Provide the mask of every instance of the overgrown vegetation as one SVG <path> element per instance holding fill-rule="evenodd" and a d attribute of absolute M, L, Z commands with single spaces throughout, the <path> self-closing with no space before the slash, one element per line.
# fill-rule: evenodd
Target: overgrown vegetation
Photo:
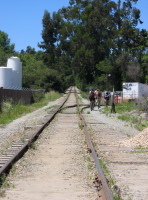
<path fill-rule="evenodd" d="M 129 112 L 133 110 L 138 110 L 141 108 L 137 106 L 136 106 L 134 102 L 124 102 L 116 104 L 116 112 L 120 114 L 127 112 Z"/>
<path fill-rule="evenodd" d="M 141 131 L 145 128 L 148 127 L 148 120 L 142 119 L 141 117 L 133 116 L 129 114 L 124 115 L 126 114 L 119 116 L 118 115 L 118 119 L 120 119 L 127 122 L 131 124 L 131 126 L 134 125 L 134 126 L 137 130 Z"/>
<path fill-rule="evenodd" d="M 139 107 L 140 109 L 141 110 L 147 113 L 148 115 L 148 97 L 145 97 L 141 98 L 135 100 L 135 105 Z"/>
<path fill-rule="evenodd" d="M 128 122 L 131 126 L 134 126 L 137 130 L 141 131 L 145 128 L 148 127 L 148 120 L 141 117 L 140 115 L 143 111 L 145 114 L 146 115 L 148 115 L 147 106 L 147 100 L 148 99 L 144 98 L 140 100 L 138 98 L 136 101 L 130 102 L 124 102 L 116 104 L 116 113 L 120 114 L 116 117 L 118 117 L 118 119 Z M 111 112 L 111 108 L 109 107 L 104 107 L 101 112 L 107 115 L 111 115 L 110 110 Z M 131 111 L 133 111 L 133 115 L 132 113 L 131 115 Z M 136 114 L 135 116 L 134 114 L 135 112 Z"/>
<path fill-rule="evenodd" d="M 19 103 L 15 105 L 11 104 L 11 102 L 7 101 L 9 102 L 4 102 L 2 105 L 2 112 L 0 114 L 0 124 L 7 124 L 14 120 L 14 119 L 19 118 L 22 114 L 26 114 L 35 110 L 35 108 L 32 104 L 31 106 L 20 104 L 22 103 Z"/>
<path fill-rule="evenodd" d="M 31 112 L 46 105 L 50 102 L 55 100 L 61 97 L 62 95 L 61 93 L 53 91 L 46 93 L 44 97 L 39 101 L 30 105 L 24 105 L 20 103 L 13 105 L 11 101 L 7 101 L 2 103 L 0 117 L 0 124 L 7 124 L 14 120 L 22 116 L 23 115 Z"/>

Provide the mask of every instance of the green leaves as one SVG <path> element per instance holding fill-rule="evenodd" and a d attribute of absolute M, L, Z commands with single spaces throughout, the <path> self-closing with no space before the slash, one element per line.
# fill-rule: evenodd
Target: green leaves
<path fill-rule="evenodd" d="M 13 53 L 14 51 L 15 44 L 14 46 L 14 44 L 10 44 L 10 39 L 8 38 L 8 34 L 2 31 L 0 31 L 0 51 L 2 51 L 6 53 Z"/>
<path fill-rule="evenodd" d="M 101 84 L 103 89 L 105 81 L 104 74 L 111 73 L 110 81 L 111 87 L 115 86 L 116 91 L 121 89 L 122 81 L 131 80 L 135 79 L 135 77 L 139 77 L 139 67 L 141 62 L 141 58 L 146 42 L 147 33 L 136 28 L 138 22 L 141 22 L 139 9 L 135 8 L 134 5 L 138 0 L 128 0 L 122 1 L 120 0 L 116 2 L 109 0 L 70 0 L 70 7 L 60 9 L 57 13 L 53 13 L 51 18 L 49 11 L 45 11 L 43 18 L 43 29 L 42 34 L 43 42 L 41 42 L 39 46 L 45 50 L 44 57 L 44 63 L 49 69 L 60 70 L 61 78 L 65 80 L 65 86 L 69 81 L 69 77 L 73 79 L 80 86 L 84 87 L 84 85 L 92 84 L 97 85 L 99 79 L 99 84 Z M 133 69 L 135 64 L 135 73 L 133 77 L 131 77 L 131 72 Z M 143 75 L 145 76 L 145 71 L 143 71 Z"/>

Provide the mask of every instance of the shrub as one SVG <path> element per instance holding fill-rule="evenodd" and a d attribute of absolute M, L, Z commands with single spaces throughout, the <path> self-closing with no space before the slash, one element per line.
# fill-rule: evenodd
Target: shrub
<path fill-rule="evenodd" d="M 138 106 L 140 106 L 140 110 L 147 112 L 148 112 L 148 98 L 147 97 L 143 97 L 143 98 L 136 99 L 135 104 Z"/>
<path fill-rule="evenodd" d="M 31 103 L 35 103 L 41 101 L 44 97 L 45 96 L 44 93 L 38 92 L 33 92 L 33 102 Z"/>
<path fill-rule="evenodd" d="M 1 108 L 1 112 L 5 113 L 9 113 L 12 108 L 12 101 L 11 100 L 9 101 L 3 102 Z"/>

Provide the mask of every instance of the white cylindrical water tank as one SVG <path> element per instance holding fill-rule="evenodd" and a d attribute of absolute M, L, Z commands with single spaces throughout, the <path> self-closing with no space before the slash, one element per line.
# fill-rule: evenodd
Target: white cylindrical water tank
<path fill-rule="evenodd" d="M 14 71 L 12 75 L 13 75 L 13 83 L 12 83 L 14 87 L 20 89 L 18 88 L 22 88 L 22 62 L 20 62 L 20 58 L 16 57 L 10 57 L 7 62 L 7 67 L 12 69 Z"/>
<path fill-rule="evenodd" d="M 7 67 L 12 68 L 12 69 L 17 71 L 19 69 L 20 63 L 20 58 L 16 57 L 12 57 L 14 56 L 10 57 L 7 61 Z"/>
<path fill-rule="evenodd" d="M 5 89 L 10 89 L 12 86 L 12 69 L 11 68 L 3 67 L 4 66 L 0 67 L 0 87 L 3 87 Z"/>
<path fill-rule="evenodd" d="M 18 72 L 16 70 L 12 70 L 12 85 L 13 89 L 19 89 L 18 86 Z"/>
<path fill-rule="evenodd" d="M 21 89 L 22 87 L 22 62 L 20 62 L 20 64 L 18 72 L 18 85 Z"/>

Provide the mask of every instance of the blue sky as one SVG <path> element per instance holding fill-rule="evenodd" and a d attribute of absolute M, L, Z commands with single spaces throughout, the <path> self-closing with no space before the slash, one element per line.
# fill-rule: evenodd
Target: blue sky
<path fill-rule="evenodd" d="M 15 50 L 18 51 L 22 50 L 23 48 L 25 51 L 27 46 L 32 46 L 30 47 L 35 48 L 36 51 L 40 50 L 42 50 L 37 47 L 37 43 L 40 43 L 42 40 L 41 34 L 42 30 L 42 20 L 44 13 L 45 10 L 47 10 L 51 13 L 55 11 L 57 11 L 64 6 L 67 7 L 69 4 L 69 0 L 0 0 L 0 30 L 3 31 L 8 34 L 9 39 L 10 37 L 10 42 L 15 44 Z M 139 0 L 135 7 L 139 8 L 141 11 L 141 20 L 145 22 L 143 24 L 138 26 L 138 28 L 142 29 L 143 28 L 148 30 L 147 7 L 148 9 L 148 0 Z"/>

